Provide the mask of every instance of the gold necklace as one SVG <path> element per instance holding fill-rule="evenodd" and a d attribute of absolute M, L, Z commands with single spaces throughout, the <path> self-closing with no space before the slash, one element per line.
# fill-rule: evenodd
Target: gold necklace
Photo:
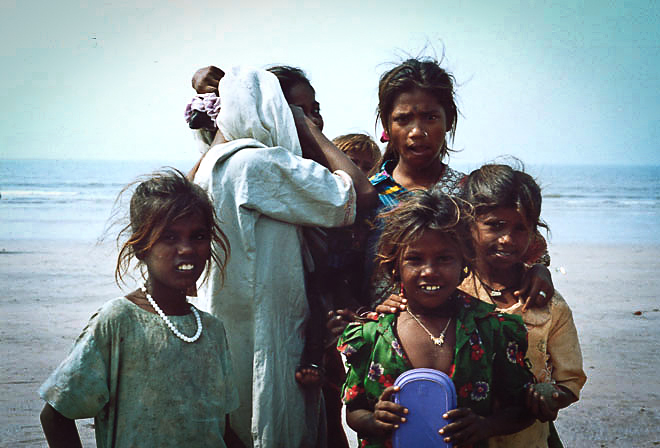
<path fill-rule="evenodd" d="M 454 317 L 450 317 L 445 327 L 442 331 L 438 337 L 434 337 L 432 333 L 428 329 L 407 307 L 406 310 L 410 315 L 420 326 L 429 336 L 432 342 L 441 348 L 444 343 L 446 332 L 453 318 Z"/>

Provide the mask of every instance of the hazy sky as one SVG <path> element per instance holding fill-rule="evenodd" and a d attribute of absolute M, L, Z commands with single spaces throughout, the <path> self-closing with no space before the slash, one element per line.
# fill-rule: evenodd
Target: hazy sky
<path fill-rule="evenodd" d="M 53 158 L 195 160 L 199 155 L 183 117 L 184 108 L 193 93 L 189 80 L 196 69 L 211 63 L 225 68 L 241 64 L 263 66 L 277 63 L 299 66 L 306 71 L 316 89 L 330 138 L 346 132 L 365 131 L 373 135 L 378 76 L 407 54 L 418 54 L 428 41 L 458 81 L 459 120 L 452 161 L 482 163 L 502 154 L 513 154 L 527 163 L 603 163 L 660 164 L 660 2 L 591 0 L 523 1 L 342 1 L 275 1 L 271 0 L 209 1 L 61 1 L 1 0 L 0 87 L 3 99 L 0 120 L 0 158 Z"/>

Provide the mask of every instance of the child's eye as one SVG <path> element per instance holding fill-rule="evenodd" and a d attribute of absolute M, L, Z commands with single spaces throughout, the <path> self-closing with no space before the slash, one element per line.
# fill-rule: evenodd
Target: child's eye
<path fill-rule="evenodd" d="M 193 237 L 197 240 L 201 240 L 200 241 L 209 239 L 209 235 L 206 233 L 200 233 L 196 235 Z"/>
<path fill-rule="evenodd" d="M 175 239 L 175 235 L 172 233 L 166 232 L 161 235 L 160 239 L 164 241 L 172 241 Z"/>

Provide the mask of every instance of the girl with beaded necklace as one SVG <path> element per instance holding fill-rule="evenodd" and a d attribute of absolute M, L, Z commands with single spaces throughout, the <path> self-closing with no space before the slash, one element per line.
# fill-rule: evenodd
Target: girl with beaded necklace
<path fill-rule="evenodd" d="M 198 279 L 211 262 L 217 263 L 222 273 L 229 254 L 227 239 L 217 224 L 213 207 L 207 194 L 177 170 L 157 173 L 137 185 L 130 201 L 130 223 L 119 233 L 118 244 L 124 235 L 128 236 L 120 249 L 115 275 L 118 285 L 134 260 L 143 271 L 144 285 L 125 296 L 108 301 L 93 315 L 67 357 L 41 387 L 39 393 L 46 402 L 40 419 L 50 447 L 82 446 L 74 420 L 94 417 L 97 447 L 145 446 L 174 447 L 184 446 L 211 447 L 238 446 L 226 416 L 238 406 L 238 399 L 232 376 L 232 368 L 223 325 L 218 319 L 196 309 L 186 298 L 186 291 L 194 287 Z"/>
<path fill-rule="evenodd" d="M 462 446 L 485 447 L 492 436 L 519 431 L 533 422 L 524 409 L 526 388 L 534 379 L 525 362 L 526 332 L 520 317 L 496 313 L 494 307 L 457 290 L 468 269 L 469 222 L 463 202 L 437 191 L 416 190 L 412 192 L 398 206 L 382 215 L 384 226 L 379 242 L 377 275 L 387 283 L 400 289 L 407 299 L 407 311 L 396 314 L 381 314 L 376 321 L 364 321 L 349 324 L 339 341 L 338 349 L 345 355 L 348 371 L 342 394 L 347 408 L 347 422 L 362 439 L 362 447 L 387 447 L 392 431 L 405 424 L 409 416 L 406 408 L 391 401 L 392 394 L 398 389 L 392 384 L 401 373 L 414 368 L 430 368 L 441 371 L 450 376 L 457 390 L 458 408 L 443 414 L 448 424 L 435 429 L 446 443 Z M 501 405 L 495 412 L 497 402 Z"/>

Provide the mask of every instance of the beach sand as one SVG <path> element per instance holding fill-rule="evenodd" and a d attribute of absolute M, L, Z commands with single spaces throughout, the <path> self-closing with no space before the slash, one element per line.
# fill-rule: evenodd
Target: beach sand
<path fill-rule="evenodd" d="M 655 367 L 660 364 L 660 352 L 657 348 L 660 337 L 660 302 L 657 295 L 660 290 L 660 247 L 553 245 L 550 250 L 554 268 L 565 267 L 566 275 L 553 270 L 555 284 L 572 308 L 580 336 L 588 380 L 579 402 L 560 412 L 557 427 L 566 447 L 648 447 L 660 445 L 660 385 Z M 37 393 L 38 387 L 66 355 L 74 340 L 95 310 L 106 300 L 122 294 L 112 280 L 116 254 L 111 245 L 97 247 L 92 243 L 53 241 L 0 241 L 0 284 L 3 290 L 0 308 L 0 356 L 2 360 L 0 406 L 0 447 L 47 446 L 39 422 L 39 413 L 43 405 Z M 94 446 L 92 419 L 77 422 L 85 446 Z"/>

